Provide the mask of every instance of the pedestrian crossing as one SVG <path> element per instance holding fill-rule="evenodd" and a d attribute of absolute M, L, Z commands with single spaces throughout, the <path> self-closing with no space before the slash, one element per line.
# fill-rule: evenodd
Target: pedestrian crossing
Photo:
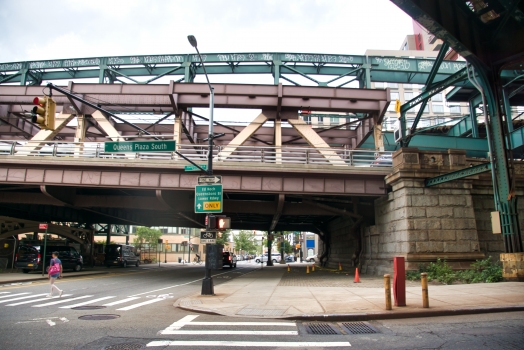
<path fill-rule="evenodd" d="M 0 292 L 0 307 L 4 306 L 7 307 L 24 306 L 37 308 L 54 307 L 62 309 L 70 309 L 83 306 L 94 305 L 108 307 L 116 307 L 116 311 L 126 311 L 136 309 L 144 306 L 154 304 L 162 301 L 169 300 L 165 296 L 161 296 L 152 298 L 144 298 L 135 296 L 118 298 L 117 296 L 97 296 L 89 294 L 85 295 L 63 294 L 62 297 L 55 296 L 51 298 L 47 297 L 48 293 L 38 293 L 34 294 L 29 292 L 14 293 L 8 292 Z"/>
<path fill-rule="evenodd" d="M 221 348 L 237 347 L 256 348 L 297 348 L 301 349 L 312 348 L 333 348 L 346 349 L 352 346 L 348 341 L 294 341 L 300 339 L 297 324 L 293 322 L 280 321 L 274 322 L 263 321 L 257 322 L 201 322 L 195 321 L 200 315 L 187 315 L 158 333 L 162 337 L 176 336 L 175 340 L 165 339 L 152 341 L 147 344 L 148 348 L 162 347 L 187 348 L 202 347 Z M 228 340 L 215 339 L 218 336 L 226 336 Z M 235 339 L 235 336 L 242 336 L 241 340 Z M 183 339 L 184 336 L 192 336 L 188 339 Z M 254 337 L 249 340 L 249 336 Z"/>

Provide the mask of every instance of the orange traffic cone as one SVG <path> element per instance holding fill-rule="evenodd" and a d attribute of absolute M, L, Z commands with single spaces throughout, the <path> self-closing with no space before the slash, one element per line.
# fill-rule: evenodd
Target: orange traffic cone
<path fill-rule="evenodd" d="M 312 272 L 316 271 L 315 270 L 315 264 L 313 264 L 312 267 Z"/>
<path fill-rule="evenodd" d="M 340 262 L 339 263 L 339 271 L 342 271 L 342 266 Z"/>
<path fill-rule="evenodd" d="M 290 267 L 288 263 L 287 268 L 287 272 L 290 272 Z"/>
<path fill-rule="evenodd" d="M 360 281 L 358 267 L 357 267 L 355 271 L 354 283 L 360 283 Z"/>
<path fill-rule="evenodd" d="M 306 272 L 308 275 L 310 272 L 309 265 L 307 265 Z"/>

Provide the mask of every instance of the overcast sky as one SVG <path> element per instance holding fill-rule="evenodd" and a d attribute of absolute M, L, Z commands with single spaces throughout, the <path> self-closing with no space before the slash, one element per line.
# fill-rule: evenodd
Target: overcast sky
<path fill-rule="evenodd" d="M 181 54 L 194 52 L 187 40 L 187 35 L 192 34 L 197 37 L 200 51 L 208 53 L 217 52 L 288 52 L 354 54 L 364 54 L 366 49 L 399 49 L 405 36 L 413 32 L 411 19 L 403 12 L 388 0 L 186 0 L 121 0 L 0 0 L 0 62 L 104 56 L 152 54 Z"/>

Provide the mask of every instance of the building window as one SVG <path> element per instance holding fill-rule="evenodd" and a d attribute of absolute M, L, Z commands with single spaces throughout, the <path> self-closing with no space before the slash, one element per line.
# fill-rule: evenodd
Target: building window
<path fill-rule="evenodd" d="M 388 83 L 388 87 L 393 88 L 398 88 L 398 84 L 396 83 Z"/>
<path fill-rule="evenodd" d="M 411 101 L 409 100 L 413 99 L 414 95 L 413 92 L 406 92 L 405 91 L 404 96 L 405 101 Z"/>
<path fill-rule="evenodd" d="M 304 121 L 305 122 L 308 124 L 311 124 L 311 116 L 302 116 L 302 118 Z"/>
<path fill-rule="evenodd" d="M 399 99 L 399 92 L 391 92 L 390 95 L 392 102 L 398 99 Z"/>
<path fill-rule="evenodd" d="M 403 84 L 403 88 L 405 89 L 409 89 L 409 90 L 413 89 L 413 88 L 412 84 Z"/>
<path fill-rule="evenodd" d="M 460 106 L 454 105 L 453 105 L 449 107 L 450 109 L 450 113 L 453 114 L 459 114 L 461 113 L 461 109 Z"/>
<path fill-rule="evenodd" d="M 168 233 L 168 229 L 166 228 L 161 228 L 159 229 L 162 234 L 167 234 Z"/>
<path fill-rule="evenodd" d="M 180 234 L 185 235 L 186 235 L 190 232 L 187 231 L 190 231 L 186 228 L 181 228 L 180 230 Z"/>
<path fill-rule="evenodd" d="M 340 120 L 340 118 L 338 117 L 331 117 L 330 120 L 330 124 L 334 125 L 338 125 Z"/>
<path fill-rule="evenodd" d="M 440 93 L 435 95 L 430 99 L 433 101 L 438 102 L 442 102 L 443 100 L 443 95 Z"/>
<path fill-rule="evenodd" d="M 442 104 L 433 104 L 433 113 L 444 113 L 444 108 Z"/>
<path fill-rule="evenodd" d="M 375 82 L 374 85 L 375 88 L 384 88 L 384 83 L 382 82 Z"/>

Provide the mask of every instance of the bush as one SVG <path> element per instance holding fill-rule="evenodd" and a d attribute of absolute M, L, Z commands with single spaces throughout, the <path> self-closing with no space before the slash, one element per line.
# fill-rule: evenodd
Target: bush
<path fill-rule="evenodd" d="M 428 276 L 428 281 L 436 280 L 444 284 L 452 284 L 456 280 L 456 276 L 452 268 L 447 263 L 444 259 L 444 261 L 439 258 L 435 263 L 429 263 L 426 269 Z"/>

